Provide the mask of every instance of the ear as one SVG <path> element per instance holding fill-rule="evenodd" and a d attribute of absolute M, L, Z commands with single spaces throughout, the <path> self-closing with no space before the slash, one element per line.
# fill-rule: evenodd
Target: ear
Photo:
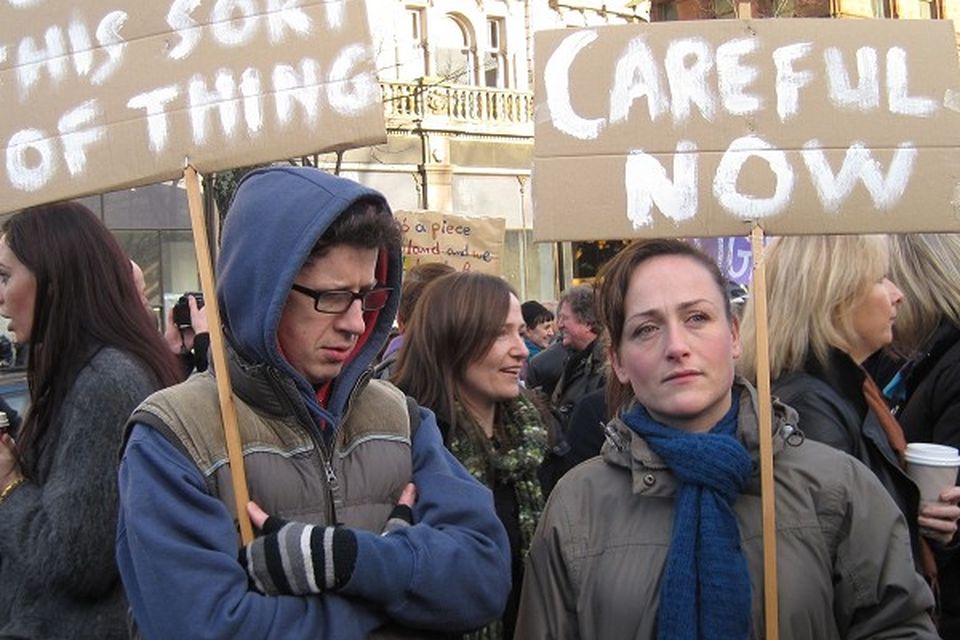
<path fill-rule="evenodd" d="M 732 351 L 733 359 L 736 360 L 742 355 L 742 346 L 740 332 L 740 322 L 738 316 L 733 316 L 730 323 L 731 336 L 732 340 Z"/>
<path fill-rule="evenodd" d="M 619 356 L 613 347 L 608 347 L 608 359 L 615 374 L 618 380 L 622 384 L 629 385 L 630 381 L 619 357 Z"/>

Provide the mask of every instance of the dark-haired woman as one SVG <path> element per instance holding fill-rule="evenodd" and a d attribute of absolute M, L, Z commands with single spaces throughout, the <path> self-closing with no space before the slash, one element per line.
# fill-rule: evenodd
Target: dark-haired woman
<path fill-rule="evenodd" d="M 488 640 L 513 637 L 524 557 L 544 503 L 536 471 L 547 447 L 543 418 L 537 406 L 521 390 L 519 377 L 528 354 L 522 335 L 524 323 L 518 298 L 506 282 L 494 276 L 472 273 L 459 273 L 441 277 L 430 284 L 418 302 L 409 323 L 393 381 L 422 405 L 435 411 L 447 446 L 472 474 L 493 491 L 496 510 L 507 531 L 512 553 L 513 587 L 503 619 L 467 637 Z"/>
<path fill-rule="evenodd" d="M 12 216 L 0 229 L 0 309 L 17 341 L 28 348 L 29 409 L 18 431 L 0 436 L 0 638 L 126 638 L 126 603 L 114 557 L 114 545 L 117 516 L 117 473 L 122 431 L 131 411 L 151 392 L 180 378 L 176 362 L 138 298 L 127 257 L 109 231 L 86 207 L 72 201 L 30 208 Z"/>

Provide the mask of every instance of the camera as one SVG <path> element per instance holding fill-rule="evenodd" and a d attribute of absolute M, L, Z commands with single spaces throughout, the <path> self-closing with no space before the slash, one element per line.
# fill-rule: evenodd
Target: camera
<path fill-rule="evenodd" d="M 187 292 L 180 296 L 173 308 L 173 321 L 180 329 L 189 328 L 192 326 L 190 310 L 187 296 L 193 296 L 196 301 L 198 309 L 204 307 L 204 300 L 202 292 Z"/>

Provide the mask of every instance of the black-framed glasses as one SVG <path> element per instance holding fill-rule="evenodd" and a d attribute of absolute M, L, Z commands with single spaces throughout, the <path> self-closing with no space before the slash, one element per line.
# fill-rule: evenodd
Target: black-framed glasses
<path fill-rule="evenodd" d="M 390 287 L 381 287 L 359 292 L 344 290 L 314 290 L 294 283 L 291 289 L 314 299 L 314 307 L 317 312 L 331 314 L 338 314 L 346 312 L 356 299 L 360 299 L 362 311 L 374 311 L 382 309 L 386 304 L 392 291 Z"/>

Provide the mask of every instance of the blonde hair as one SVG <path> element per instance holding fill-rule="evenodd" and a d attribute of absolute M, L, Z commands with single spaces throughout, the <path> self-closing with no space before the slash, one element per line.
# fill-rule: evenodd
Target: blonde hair
<path fill-rule="evenodd" d="M 826 367 L 830 348 L 836 348 L 848 352 L 852 349 L 856 333 L 853 327 L 853 310 L 865 297 L 875 283 L 887 274 L 889 253 L 885 237 L 874 235 L 851 235 L 847 236 L 797 236 L 780 238 L 771 243 L 764 252 L 768 306 L 770 376 L 775 381 L 782 374 L 803 369 L 805 362 L 811 355 Z M 756 377 L 756 337 L 755 296 L 750 296 L 741 329 L 743 351 L 738 365 L 740 374 L 754 382 Z"/>
<path fill-rule="evenodd" d="M 944 318 L 960 327 L 960 234 L 909 234 L 889 237 L 891 279 L 902 289 L 904 296 L 894 328 L 894 341 L 892 347 L 901 355 L 910 356 L 923 345 Z"/>

